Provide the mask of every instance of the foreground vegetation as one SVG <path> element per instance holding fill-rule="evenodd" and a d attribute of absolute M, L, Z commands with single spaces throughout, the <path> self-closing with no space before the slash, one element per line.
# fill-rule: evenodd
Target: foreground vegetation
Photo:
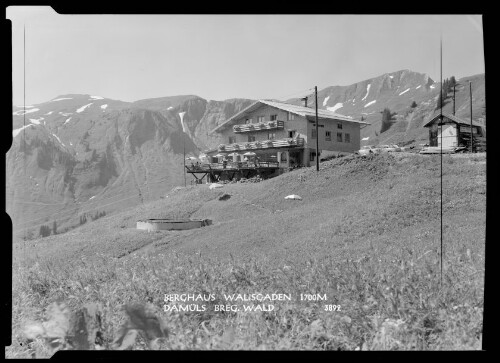
<path fill-rule="evenodd" d="M 484 156 L 447 158 L 445 165 L 447 193 L 444 199 L 445 223 L 444 263 L 441 276 L 439 232 L 436 209 L 435 179 L 429 178 L 439 164 L 438 158 L 375 156 L 371 160 L 357 159 L 333 160 L 321 178 L 303 171 L 253 185 L 224 187 L 232 198 L 221 202 L 211 191 L 193 190 L 168 197 L 169 210 L 165 200 L 145 207 L 167 216 L 192 216 L 208 207 L 217 219 L 213 226 L 186 232 L 141 234 L 123 227 L 137 218 L 132 214 L 104 218 L 82 227 L 80 234 L 53 236 L 16 250 L 13 274 L 13 345 L 5 350 L 7 357 L 49 357 L 58 349 L 71 349 L 74 338 L 65 329 L 59 330 L 67 344 L 54 344 L 47 335 L 27 333 L 30 328 L 54 315 L 54 303 L 63 304 L 75 315 L 83 306 L 98 305 L 102 321 L 98 349 L 205 349 L 420 350 L 481 349 L 484 269 Z M 215 312 L 214 305 L 227 305 L 224 294 L 274 293 L 291 294 L 292 301 L 275 301 L 273 312 Z M 164 311 L 164 294 L 214 294 L 216 300 L 207 302 L 205 311 Z M 234 219 L 237 211 L 247 223 L 239 229 L 246 238 L 245 228 L 253 228 L 251 247 L 233 239 L 232 243 L 225 242 L 232 223 L 216 223 L 228 214 Z M 167 334 L 150 334 L 130 313 L 132 306 L 140 306 L 154 316 Z M 290 242 L 300 231 L 291 229 L 296 220 L 307 221 L 313 211 L 320 212 L 321 219 L 308 231 L 312 237 L 298 234 L 305 247 Z M 274 200 L 263 192 L 274 193 L 284 185 L 305 199 L 305 204 L 282 204 L 281 198 Z M 323 201 L 328 196 L 322 183 L 332 183 L 328 178 L 336 178 L 335 191 L 361 186 L 347 194 L 341 192 L 331 204 Z M 267 243 L 252 240 L 257 220 L 267 233 Z M 326 294 L 327 301 L 300 301 L 300 294 Z M 241 208 L 237 193 L 244 194 L 258 212 L 253 217 L 248 206 Z M 139 333 L 124 338 L 124 326 Z M 325 305 L 340 305 L 340 311 L 325 310 Z M 365 186 L 368 179 L 377 190 L 374 194 Z M 259 217 L 264 209 L 281 211 Z M 285 220 L 291 220 L 289 228 L 281 227 Z M 210 245 L 201 244 L 208 238 L 213 238 Z M 362 207 L 366 215 L 354 213 Z M 277 233 L 271 234 L 269 226 L 273 226 Z M 212 234 L 221 236 L 216 242 Z"/>

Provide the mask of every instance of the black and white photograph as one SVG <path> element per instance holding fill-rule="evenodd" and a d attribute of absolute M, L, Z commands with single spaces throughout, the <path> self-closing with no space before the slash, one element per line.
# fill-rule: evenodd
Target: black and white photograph
<path fill-rule="evenodd" d="M 12 224 L 11 340 L 5 348 L 5 359 L 48 358 L 86 350 L 95 355 L 123 351 L 483 351 L 486 225 L 486 145 L 487 135 L 483 14 L 97 14 L 61 14 L 50 6 L 10 6 L 5 9 L 12 28 L 12 114 L 11 144 L 5 148 L 5 211 Z"/>

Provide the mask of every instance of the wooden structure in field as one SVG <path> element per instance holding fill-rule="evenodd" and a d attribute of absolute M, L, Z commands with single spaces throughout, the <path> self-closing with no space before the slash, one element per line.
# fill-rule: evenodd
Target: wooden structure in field
<path fill-rule="evenodd" d="M 147 230 L 148 232 L 152 231 L 167 230 L 187 230 L 191 229 L 204 227 L 212 224 L 212 221 L 208 219 L 198 220 L 189 220 L 191 219 L 183 220 L 161 219 L 147 219 L 137 221 L 137 229 Z"/>
<path fill-rule="evenodd" d="M 453 115 L 443 113 L 443 124 L 440 123 L 440 117 L 439 113 L 423 126 L 429 128 L 429 145 L 432 147 L 441 147 L 441 140 L 442 140 L 442 148 L 463 147 L 470 149 L 471 137 L 473 140 L 473 150 L 479 151 L 486 149 L 486 140 L 483 125 L 475 121 L 472 121 L 472 133 L 471 130 L 471 122 L 459 118 Z"/>

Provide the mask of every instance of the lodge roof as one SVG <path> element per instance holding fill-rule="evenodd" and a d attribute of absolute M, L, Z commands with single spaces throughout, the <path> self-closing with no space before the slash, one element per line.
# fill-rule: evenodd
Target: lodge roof
<path fill-rule="evenodd" d="M 231 124 L 236 120 L 248 113 L 256 110 L 264 104 L 273 107 L 295 114 L 302 116 L 308 119 L 311 119 L 315 117 L 316 113 L 315 109 L 307 107 L 268 100 L 258 100 L 246 108 L 236 114 L 210 132 L 211 133 L 215 132 Z M 328 110 L 318 109 L 318 118 L 322 120 L 338 120 L 362 124 L 369 124 L 367 122 L 356 120 L 349 116 L 342 115 Z"/>
<path fill-rule="evenodd" d="M 445 113 L 442 113 L 443 117 L 448 119 L 458 124 L 470 126 L 471 123 L 470 120 L 467 121 L 459 118 L 453 115 Z M 428 127 L 437 120 L 440 116 L 439 112 L 438 114 L 434 116 L 431 120 L 424 124 L 424 127 Z M 473 120 L 472 123 L 473 126 L 478 126 L 483 127 L 485 126 Z"/>

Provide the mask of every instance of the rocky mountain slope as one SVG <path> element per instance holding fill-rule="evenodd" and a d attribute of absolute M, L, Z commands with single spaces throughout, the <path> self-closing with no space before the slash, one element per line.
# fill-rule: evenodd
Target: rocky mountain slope
<path fill-rule="evenodd" d="M 175 186 L 184 184 L 183 165 L 183 147 L 188 155 L 198 155 L 200 151 L 214 148 L 223 140 L 208 132 L 254 101 L 246 99 L 232 99 L 221 101 L 206 100 L 193 94 L 125 102 L 91 95 L 67 94 L 44 103 L 13 108 L 13 139 L 11 148 L 6 156 L 7 210 L 13 221 L 14 236 L 25 238 L 38 236 L 42 226 L 58 233 L 109 213 L 157 199 Z M 318 106 L 358 119 L 362 118 L 371 124 L 361 130 L 362 144 L 397 143 L 417 144 L 428 141 L 428 131 L 421 126 L 436 112 L 439 85 L 425 74 L 402 70 L 346 86 L 329 87 L 318 92 Z M 458 79 L 456 103 L 456 115 L 469 119 L 469 99 L 468 80 L 473 83 L 473 118 L 480 121 L 485 119 L 484 74 Z M 396 113 L 393 126 L 380 135 L 381 112 L 386 106 Z M 179 112 L 186 112 L 184 123 L 186 135 L 184 140 Z M 448 99 L 444 111 L 451 112 L 453 103 Z M 300 99 L 290 99 L 288 103 L 301 104 Z M 314 107 L 313 98 L 309 98 L 309 106 Z M 411 107 L 413 100 L 418 106 Z"/>
<path fill-rule="evenodd" d="M 46 226 L 59 232 L 111 212 L 156 199 L 175 186 L 183 184 L 183 134 L 178 112 L 186 111 L 184 119 L 187 135 L 184 139 L 186 155 L 196 155 L 210 143 L 206 136 L 207 132 L 236 112 L 250 104 L 250 100 L 207 101 L 197 96 L 179 96 L 137 101 L 133 103 L 122 102 L 97 96 L 68 94 L 59 96 L 51 101 L 40 104 L 13 108 L 13 143 L 6 157 L 7 179 L 7 210 L 13 221 L 15 235 L 37 236 L 41 226 Z"/>
<path fill-rule="evenodd" d="M 334 86 L 318 91 L 318 108 L 326 109 L 369 122 L 370 126 L 363 128 L 361 132 L 362 145 L 373 145 L 389 143 L 425 143 L 428 139 L 428 130 L 421 127 L 438 112 L 437 105 L 440 88 L 440 83 L 434 81 L 428 75 L 407 70 L 401 70 L 396 72 L 389 73 L 347 86 Z M 473 119 L 485 123 L 485 78 L 483 74 L 457 79 L 455 111 L 457 116 L 469 120 L 470 114 L 469 80 L 473 86 Z M 392 127 L 384 133 L 380 134 L 381 124 L 381 113 L 386 106 L 395 114 Z M 453 113 L 452 91 L 446 101 L 442 112 Z M 314 97 L 308 97 L 308 107 L 315 107 Z M 304 104 L 300 99 L 291 99 L 286 102 L 296 104 Z M 413 108 L 411 106 L 414 101 L 417 106 Z"/>

